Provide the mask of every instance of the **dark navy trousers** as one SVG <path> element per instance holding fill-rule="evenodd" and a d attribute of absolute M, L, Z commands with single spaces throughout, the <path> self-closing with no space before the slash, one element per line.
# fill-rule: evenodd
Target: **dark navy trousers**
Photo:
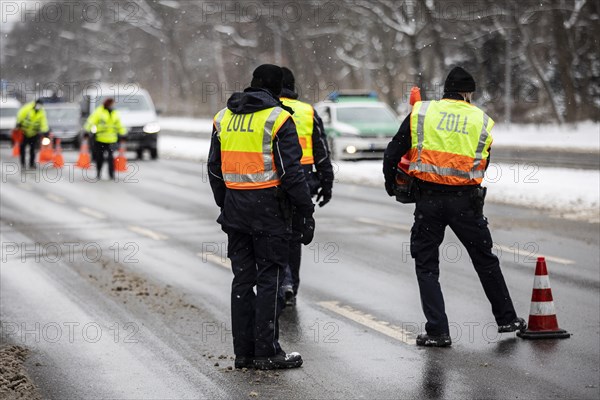
<path fill-rule="evenodd" d="M 288 247 L 289 235 L 253 235 L 235 231 L 228 231 L 228 256 L 231 260 L 232 268 L 234 276 L 232 284 L 231 298 L 232 330 L 235 356 L 258 357 L 271 356 L 280 352 L 278 319 L 281 309 L 279 294 L 281 284 L 283 280 L 285 268 L 288 263 Z"/>
<path fill-rule="evenodd" d="M 492 252 L 492 240 L 487 220 L 483 215 L 476 215 L 470 191 L 458 192 L 439 192 L 424 190 L 416 203 L 415 220 L 411 232 L 411 255 L 415 259 L 416 271 L 423 311 L 427 320 L 426 333 L 434 335 L 449 333 L 449 326 L 443 296 L 439 282 L 439 247 L 443 240 L 446 227 L 450 227 L 467 250 L 492 309 L 496 322 L 500 325 L 509 323 L 516 318 L 516 313 L 497 258 Z"/>

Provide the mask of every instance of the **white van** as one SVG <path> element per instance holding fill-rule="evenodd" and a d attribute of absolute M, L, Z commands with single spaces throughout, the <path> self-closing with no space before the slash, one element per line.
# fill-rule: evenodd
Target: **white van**
<path fill-rule="evenodd" d="M 0 101 L 0 140 L 11 140 L 11 135 L 12 131 L 16 126 L 17 114 L 22 104 L 17 100 L 13 98 L 6 97 L 2 94 Z"/>
<path fill-rule="evenodd" d="M 83 94 L 81 102 L 83 123 L 92 112 L 108 98 L 113 98 L 115 102 L 115 107 L 119 112 L 123 124 L 127 129 L 127 151 L 136 151 L 138 159 L 142 159 L 144 150 L 148 150 L 152 159 L 158 158 L 157 144 L 160 127 L 158 123 L 157 112 L 149 93 L 144 89 L 134 84 L 102 84 L 95 86 L 89 86 Z"/>

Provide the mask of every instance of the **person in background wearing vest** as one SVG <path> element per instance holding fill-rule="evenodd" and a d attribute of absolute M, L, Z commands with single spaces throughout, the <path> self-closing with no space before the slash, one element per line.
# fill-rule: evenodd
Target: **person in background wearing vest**
<path fill-rule="evenodd" d="M 292 71 L 282 66 L 283 76 L 283 87 L 279 98 L 283 104 L 294 110 L 293 119 L 296 125 L 299 141 L 302 148 L 302 157 L 301 162 L 312 196 L 317 195 L 317 201 L 321 208 L 331 200 L 334 174 L 326 138 L 321 119 L 311 105 L 298 100 L 298 94 L 295 90 L 295 79 Z M 286 273 L 282 288 L 285 305 L 292 306 L 296 304 L 296 298 L 300 281 L 299 274 L 301 259 L 301 239 L 302 217 L 294 211 L 292 217 L 292 237 L 290 243 L 289 265 L 286 269 Z"/>
<path fill-rule="evenodd" d="M 290 110 L 281 103 L 277 98 L 282 88 L 282 72 L 279 66 L 264 64 L 254 70 L 250 87 L 241 92 L 234 93 L 229 99 L 226 107 L 215 115 L 208 163 L 209 179 L 216 203 L 222 210 L 217 220 L 228 237 L 228 253 L 234 275 L 231 294 L 232 329 L 236 368 L 253 367 L 261 369 L 294 368 L 302 365 L 302 357 L 297 353 L 285 354 L 279 343 L 280 288 L 288 261 L 292 205 L 303 218 L 302 241 L 306 245 L 313 239 L 315 223 L 312 217 L 314 208 L 301 164 L 302 151 Z"/>
<path fill-rule="evenodd" d="M 115 145 L 127 132 L 122 124 L 118 111 L 114 110 L 114 99 L 108 97 L 102 105 L 98 106 L 86 121 L 85 128 L 86 132 L 95 135 L 94 150 L 94 156 L 97 166 L 97 179 L 101 180 L 101 173 L 105 157 L 104 154 L 107 154 L 106 160 L 108 165 L 110 180 L 114 179 L 114 165 L 113 152 L 115 149 Z"/>
<path fill-rule="evenodd" d="M 417 102 L 386 149 L 383 164 L 386 191 L 390 196 L 394 195 L 396 167 L 402 156 L 406 155 L 410 162 L 408 173 L 415 178 L 418 189 L 416 200 L 415 220 L 411 232 L 410 250 L 415 263 L 423 311 L 427 320 L 425 328 L 426 333 L 418 335 L 416 342 L 418 346 L 450 347 L 449 326 L 442 293 L 439 283 L 439 247 L 443 240 L 446 226 L 450 227 L 467 250 L 489 301 L 500 333 L 526 329 L 526 322 L 517 316 L 497 258 L 492 252 L 492 241 L 487 219 L 483 214 L 483 203 L 486 189 L 480 186 L 488 163 L 492 137 L 490 132 L 495 122 L 481 110 L 470 103 L 475 89 L 475 81 L 469 73 L 460 67 L 455 67 L 450 72 L 445 82 L 443 100 Z"/>
<path fill-rule="evenodd" d="M 22 129 L 24 133 L 22 142 L 20 144 L 20 162 L 23 169 L 26 165 L 26 146 L 29 146 L 29 165 L 31 169 L 35 167 L 36 150 L 38 143 L 39 135 L 48 133 L 49 129 L 45 111 L 43 107 L 43 102 L 40 98 L 35 101 L 25 104 L 19 111 L 17 115 L 17 123 L 16 127 Z"/>

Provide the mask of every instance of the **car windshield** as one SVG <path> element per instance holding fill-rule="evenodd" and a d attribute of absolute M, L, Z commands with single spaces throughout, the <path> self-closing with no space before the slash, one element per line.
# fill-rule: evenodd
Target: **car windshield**
<path fill-rule="evenodd" d="M 79 108 L 52 108 L 48 107 L 45 109 L 48 122 L 50 126 L 59 124 L 64 125 L 75 125 L 79 124 L 80 112 Z"/>
<path fill-rule="evenodd" d="M 4 118 L 7 117 L 14 117 L 16 116 L 18 111 L 16 108 L 0 106 L 0 117 Z"/>
<path fill-rule="evenodd" d="M 361 107 L 357 106 L 355 107 L 341 107 L 337 109 L 337 118 L 340 122 L 352 124 L 353 123 L 364 123 L 373 122 L 395 124 L 399 123 L 391 111 L 384 107 Z"/>
<path fill-rule="evenodd" d="M 115 109 L 123 111 L 123 110 L 130 111 L 152 111 L 152 107 L 144 95 L 119 95 L 115 96 L 111 96 L 115 101 Z M 103 104 L 104 100 L 109 97 L 103 97 L 99 99 L 98 104 Z"/>

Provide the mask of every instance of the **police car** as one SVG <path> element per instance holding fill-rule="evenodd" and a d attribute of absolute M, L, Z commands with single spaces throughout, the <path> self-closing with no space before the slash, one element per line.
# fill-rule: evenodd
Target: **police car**
<path fill-rule="evenodd" d="M 158 113 L 148 91 L 135 84 L 118 84 L 102 83 L 97 86 L 90 86 L 83 94 L 81 105 L 83 124 L 92 112 L 108 98 L 113 98 L 115 102 L 115 107 L 119 112 L 122 123 L 127 130 L 127 150 L 136 152 L 138 159 L 142 159 L 144 150 L 148 150 L 152 159 L 158 159 L 158 136 L 161 129 L 158 123 Z"/>
<path fill-rule="evenodd" d="M 400 123 L 396 114 L 387 104 L 379 100 L 375 92 L 354 91 L 332 92 L 326 100 L 315 104 L 314 107 L 323 120 L 324 127 L 327 135 L 333 160 L 372 159 L 381 159 L 389 141 L 398 131 Z"/>
<path fill-rule="evenodd" d="M 12 131 L 16 127 L 17 113 L 21 106 L 20 102 L 13 98 L 5 97 L 3 95 L 1 100 L 0 98 L 0 139 L 5 140 L 10 140 Z"/>

